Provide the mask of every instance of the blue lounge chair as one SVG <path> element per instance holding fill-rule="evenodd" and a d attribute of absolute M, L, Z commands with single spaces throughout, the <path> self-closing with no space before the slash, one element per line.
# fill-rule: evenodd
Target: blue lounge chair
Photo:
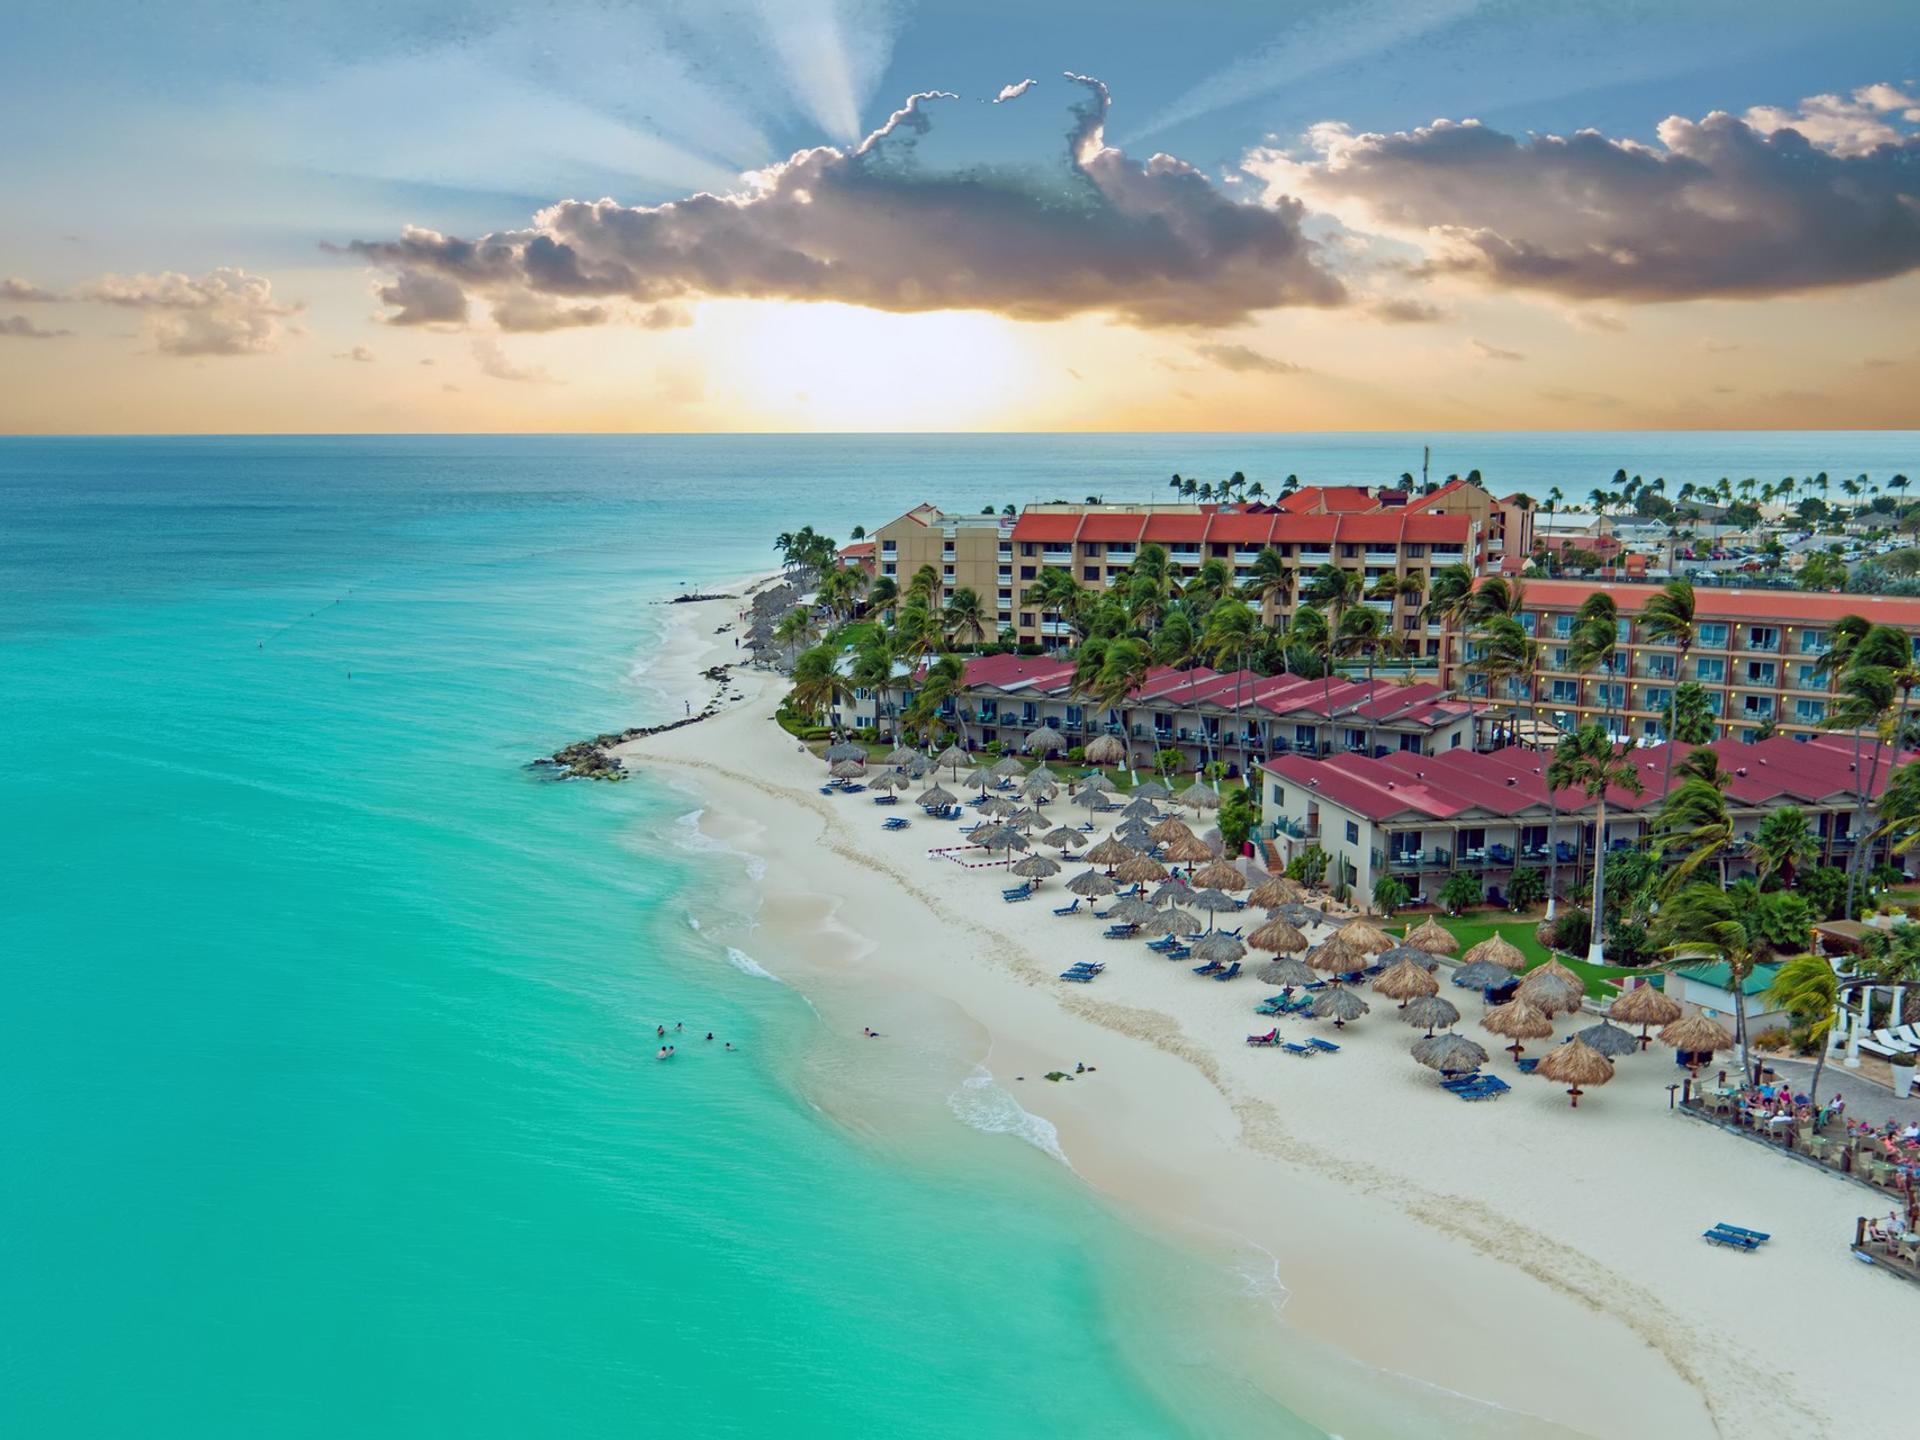
<path fill-rule="evenodd" d="M 1517 1060 L 1516 1065 L 1522 1074 L 1533 1074 L 1539 1063 L 1539 1057 L 1526 1057 Z"/>
<path fill-rule="evenodd" d="M 1110 925 L 1104 933 L 1104 938 L 1117 940 L 1133 938 L 1137 934 L 1138 928 L 1137 924 L 1124 922 Z"/>
<path fill-rule="evenodd" d="M 819 793 L 830 796 L 837 793 L 837 787 L 833 785 L 824 785 L 819 788 Z"/>
<path fill-rule="evenodd" d="M 1757 1244 L 1763 1244 L 1771 1238 L 1770 1234 L 1766 1232 L 1760 1232 L 1719 1221 L 1713 1228 L 1722 1232 L 1740 1236 L 1750 1240 Z"/>
<path fill-rule="evenodd" d="M 1307 1044 L 1318 1050 L 1337 1054 L 1341 1047 L 1316 1036 L 1308 1039 Z"/>
<path fill-rule="evenodd" d="M 1178 943 L 1171 937 L 1164 937 L 1147 941 L 1146 946 L 1149 950 L 1163 954 L 1172 949 Z"/>
<path fill-rule="evenodd" d="M 883 823 L 882 829 L 890 831 L 896 831 L 908 828 L 910 822 L 906 817 L 895 817 L 887 818 Z"/>
<path fill-rule="evenodd" d="M 1195 975 L 1210 976 L 1217 974 L 1227 968 L 1218 961 L 1212 961 L 1192 969 Z"/>
<path fill-rule="evenodd" d="M 865 784 L 861 783 L 849 783 L 844 787 L 845 793 L 852 794 L 864 792 L 867 788 Z"/>
<path fill-rule="evenodd" d="M 1010 903 L 1030 899 L 1033 893 L 1032 887 L 1029 883 L 1009 889 L 1003 890 L 1003 901 Z"/>
<path fill-rule="evenodd" d="M 1761 1243 L 1738 1231 L 1716 1227 L 1703 1232 L 1703 1237 L 1711 1243 L 1750 1252 L 1759 1249 Z"/>
<path fill-rule="evenodd" d="M 1089 971 L 1069 971 L 1062 972 L 1059 978 L 1074 983 L 1089 983 L 1096 977 L 1099 972 Z"/>
<path fill-rule="evenodd" d="M 1239 961 L 1235 961 L 1225 970 L 1211 977 L 1217 981 L 1227 981 L 1235 979 L 1241 972 L 1243 964 Z"/>
<path fill-rule="evenodd" d="M 1311 1057 L 1318 1053 L 1313 1047 L 1282 1041 L 1280 1046 L 1285 1052 L 1296 1056 Z"/>
<path fill-rule="evenodd" d="M 876 794 L 872 799 L 872 803 L 878 806 L 893 806 L 898 804 L 898 796 L 890 793 Z"/>
<path fill-rule="evenodd" d="M 1071 904 L 1061 907 L 1056 907 L 1053 911 L 1054 916 L 1068 916 L 1078 913 L 1081 901 L 1076 898 Z"/>
<path fill-rule="evenodd" d="M 1191 957 L 1191 946 L 1177 943 L 1164 952 L 1166 958 L 1171 961 L 1182 961 Z"/>

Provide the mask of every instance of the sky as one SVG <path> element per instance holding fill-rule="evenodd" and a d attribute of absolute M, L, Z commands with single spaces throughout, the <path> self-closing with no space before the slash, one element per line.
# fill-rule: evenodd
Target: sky
<path fill-rule="evenodd" d="M 571 431 L 956 431 L 1910 428 L 1920 419 L 1920 31 L 1911 0 L 1587 0 L 1282 0 L 1145 4 L 1121 0 L 521 0 L 514 4 L 188 0 L 152 7 L 73 0 L 11 16 L 0 72 L 0 433 Z"/>

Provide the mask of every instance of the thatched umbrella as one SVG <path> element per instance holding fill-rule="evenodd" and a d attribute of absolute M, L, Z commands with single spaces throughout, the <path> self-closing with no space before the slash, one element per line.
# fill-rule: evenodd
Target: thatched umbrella
<path fill-rule="evenodd" d="M 1418 926 L 1408 931 L 1405 938 L 1405 943 L 1435 954 L 1453 955 L 1459 951 L 1459 942 L 1453 935 L 1436 921 L 1430 918 Z"/>
<path fill-rule="evenodd" d="M 883 769 L 869 778 L 867 782 L 870 789 L 893 791 L 906 788 L 914 782 L 896 769 Z"/>
<path fill-rule="evenodd" d="M 978 787 L 983 792 L 994 783 L 995 777 L 990 767 L 984 766 L 979 766 L 969 772 L 963 783 L 969 788 Z"/>
<path fill-rule="evenodd" d="M 1177 907 L 1168 907 L 1155 912 L 1171 926 L 1167 933 L 1178 935 L 1192 935 L 1197 931 L 1200 921 L 1193 912 Z"/>
<path fill-rule="evenodd" d="M 1103 772 L 1096 771 L 1081 778 L 1077 783 L 1081 790 L 1110 793 L 1114 790 L 1114 782 Z"/>
<path fill-rule="evenodd" d="M 1216 931 L 1195 942 L 1191 948 L 1195 957 L 1207 963 L 1229 964 L 1242 958 L 1246 953 L 1246 946 L 1239 938 Z"/>
<path fill-rule="evenodd" d="M 884 757 L 883 763 L 898 766 L 904 766 L 921 757 L 920 752 L 909 746 L 902 744 L 897 746 Z"/>
<path fill-rule="evenodd" d="M 1415 947 L 1403 944 L 1394 946 L 1376 955 L 1376 964 L 1395 965 L 1405 962 L 1413 964 L 1430 973 L 1437 969 L 1438 959 L 1430 953 Z"/>
<path fill-rule="evenodd" d="M 1035 807 L 1016 808 L 1007 818 L 1006 823 L 1027 833 L 1039 828 L 1047 823 L 1047 819 Z"/>
<path fill-rule="evenodd" d="M 1290 956 L 1261 964 L 1256 971 L 1256 977 L 1266 984 L 1289 988 L 1313 983 L 1317 978 L 1314 971 L 1301 960 Z"/>
<path fill-rule="evenodd" d="M 1162 843 L 1165 856 L 1179 863 L 1194 864 L 1203 864 L 1216 858 L 1213 849 L 1197 837 L 1190 834 L 1177 837 Z"/>
<path fill-rule="evenodd" d="M 1308 893 L 1303 885 L 1282 875 L 1269 875 L 1254 887 L 1248 897 L 1250 904 L 1266 908 L 1274 908 L 1284 904 L 1305 901 Z"/>
<path fill-rule="evenodd" d="M 1021 795 L 1031 801 L 1051 801 L 1059 792 L 1059 785 L 1051 779 L 1036 779 L 1031 775 L 1021 784 Z"/>
<path fill-rule="evenodd" d="M 825 760 L 830 763 L 842 761 L 857 760 L 864 763 L 869 756 L 865 746 L 851 742 L 840 742 L 827 747 L 823 753 Z"/>
<path fill-rule="evenodd" d="M 928 775 L 934 772 L 936 768 L 933 761 L 928 757 L 916 752 L 901 768 L 908 774 L 916 778 Z"/>
<path fill-rule="evenodd" d="M 1016 757 L 1009 755 L 1004 757 L 990 767 L 992 775 L 1000 779 L 1010 779 L 1025 774 L 1025 769 Z"/>
<path fill-rule="evenodd" d="M 1253 931 L 1248 938 L 1248 944 L 1254 948 L 1275 953 L 1290 952 L 1304 950 L 1307 944 L 1306 936 L 1295 926 L 1283 919 L 1276 918 L 1268 921 Z"/>
<path fill-rule="evenodd" d="M 1191 933 L 1186 912 L 1170 909 L 1153 910 L 1150 918 L 1139 922 L 1140 932 L 1150 939 Z"/>
<path fill-rule="evenodd" d="M 1553 1032 L 1553 1023 L 1543 1013 L 1527 1002 L 1516 999 L 1489 1009 L 1482 1019 L 1482 1025 L 1492 1033 L 1504 1036 L 1514 1042 L 1505 1048 L 1512 1051 L 1517 1062 L 1524 1049 L 1523 1040 L 1549 1038 Z"/>
<path fill-rule="evenodd" d="M 1115 765 L 1125 763 L 1128 758 L 1125 745 L 1118 737 L 1103 735 L 1089 742 L 1085 749 L 1085 755 L 1088 762 L 1095 765 Z"/>
<path fill-rule="evenodd" d="M 1458 986 L 1481 989 L 1496 989 L 1509 983 L 1514 977 L 1510 970 L 1492 961 L 1483 960 L 1464 964 L 1456 968 L 1453 974 L 1453 982 Z"/>
<path fill-rule="evenodd" d="M 1157 802 L 1164 801 L 1170 798 L 1171 792 L 1168 787 L 1157 781 L 1149 780 L 1134 786 L 1133 793 L 1136 797 L 1148 799 Z"/>
<path fill-rule="evenodd" d="M 1248 888 L 1249 883 L 1238 867 L 1225 860 L 1218 860 L 1204 866 L 1191 877 L 1195 885 L 1231 892 Z"/>
<path fill-rule="evenodd" d="M 925 807 L 939 807 L 957 803 L 956 796 L 935 784 L 917 797 L 915 803 Z"/>
<path fill-rule="evenodd" d="M 1044 782 L 1049 784 L 1058 785 L 1060 781 L 1058 776 L 1043 759 L 1027 772 L 1025 783 Z"/>
<path fill-rule="evenodd" d="M 1143 924 L 1156 918 L 1161 912 L 1156 911 L 1142 896 L 1127 896 L 1118 901 L 1106 912 L 1108 917 L 1114 920 L 1137 924 Z"/>
<path fill-rule="evenodd" d="M 1668 1024 L 1660 1032 L 1660 1039 L 1680 1052 L 1692 1055 L 1710 1054 L 1732 1048 L 1735 1039 L 1726 1028 L 1702 1014 L 1693 1014 Z M 1697 1073 L 1697 1061 L 1689 1067 Z"/>
<path fill-rule="evenodd" d="M 1112 867 L 1134 857 L 1139 853 L 1116 839 L 1110 838 L 1094 845 L 1088 850 L 1083 858 L 1092 863 Z"/>
<path fill-rule="evenodd" d="M 1114 874 L 1116 879 L 1125 884 L 1146 884 L 1164 880 L 1168 873 L 1164 866 L 1150 856 L 1130 852 L 1127 858 L 1120 863 Z"/>
<path fill-rule="evenodd" d="M 1152 801 L 1141 798 L 1135 798 L 1127 803 L 1122 810 L 1123 817 L 1130 820 L 1149 821 L 1155 819 L 1159 811 Z"/>
<path fill-rule="evenodd" d="M 1583 1007 L 1585 995 L 1584 985 L 1576 979 L 1571 983 L 1561 975 L 1545 973 L 1543 969 L 1537 969 L 1524 977 L 1516 993 L 1516 999 L 1533 1007 L 1549 1017 L 1558 1013 L 1575 1014 Z"/>
<path fill-rule="evenodd" d="M 1516 947 L 1497 933 L 1468 949 L 1462 958 L 1465 963 L 1487 960 L 1515 972 L 1525 964 L 1526 956 Z"/>
<path fill-rule="evenodd" d="M 935 758 L 935 765 L 951 767 L 957 780 L 960 767 L 969 763 L 971 758 L 966 750 L 955 744 L 948 747 Z"/>
<path fill-rule="evenodd" d="M 1356 919 L 1345 924 L 1336 932 L 1336 936 L 1356 952 L 1377 953 L 1393 948 L 1394 942 L 1390 936 L 1366 920 Z"/>
<path fill-rule="evenodd" d="M 1634 1052 L 1638 1047 L 1638 1042 L 1630 1032 L 1603 1022 L 1578 1032 L 1575 1038 L 1608 1058 L 1613 1058 Z"/>
<path fill-rule="evenodd" d="M 1187 902 L 1195 908 L 1209 913 L 1209 931 L 1213 926 L 1213 918 L 1220 913 L 1239 909 L 1238 905 L 1232 898 L 1217 890 L 1209 888 L 1196 891 Z"/>
<path fill-rule="evenodd" d="M 1113 894 L 1116 888 L 1115 883 L 1106 875 L 1095 869 L 1089 869 L 1067 883 L 1067 888 L 1074 894 L 1088 898 L 1097 898 Z"/>
<path fill-rule="evenodd" d="M 1172 797 L 1174 802 L 1197 811 L 1218 809 L 1222 802 L 1221 797 L 1205 783 L 1197 782 L 1180 791 Z"/>
<path fill-rule="evenodd" d="M 1334 974 L 1345 974 L 1360 968 L 1359 956 L 1339 938 L 1329 938 L 1307 952 L 1305 960 L 1308 965 L 1317 970 Z"/>
<path fill-rule="evenodd" d="M 1013 800 L 1003 795 L 987 796 L 976 808 L 981 814 L 996 818 L 1005 818 L 1012 815 L 1020 808 Z"/>
<path fill-rule="evenodd" d="M 831 764 L 830 773 L 834 778 L 843 779 L 851 779 L 861 776 L 865 773 L 866 767 L 862 762 L 851 760 L 841 760 Z"/>
<path fill-rule="evenodd" d="M 1010 855 L 1013 850 L 1028 851 L 1031 843 L 1015 828 L 1003 825 L 985 827 L 974 832 L 968 839 L 974 844 L 991 850 L 1006 850 Z"/>
<path fill-rule="evenodd" d="M 1042 842 L 1059 850 L 1077 849 L 1090 843 L 1085 833 L 1069 826 L 1061 826 L 1042 836 Z"/>
<path fill-rule="evenodd" d="M 1643 1049 L 1649 1044 L 1648 1027 L 1654 1025 L 1667 1025 L 1681 1018 L 1683 1011 L 1681 1006 L 1661 989 L 1649 983 L 1628 990 L 1612 1003 L 1608 1011 L 1610 1018 L 1631 1024 L 1637 1023 L 1642 1026 L 1640 1044 Z"/>
<path fill-rule="evenodd" d="M 1167 843 L 1177 838 L 1193 836 L 1193 832 L 1185 822 L 1174 816 L 1167 816 L 1153 826 L 1150 832 L 1155 843 Z"/>
<path fill-rule="evenodd" d="M 1373 987 L 1376 991 L 1404 1004 L 1414 998 L 1437 995 L 1439 982 L 1422 965 L 1403 959 L 1374 980 Z"/>
<path fill-rule="evenodd" d="M 1400 1009 L 1400 1018 L 1410 1025 L 1425 1026 L 1430 1036 L 1436 1029 L 1444 1029 L 1458 1022 L 1460 1012 L 1451 1002 L 1437 995 L 1429 995 L 1414 999 Z"/>
<path fill-rule="evenodd" d="M 1316 1018 L 1332 1018 L 1337 1028 L 1343 1028 L 1346 1023 L 1356 1020 L 1369 1011 L 1370 1007 L 1354 990 L 1334 985 L 1316 994 L 1309 1011 Z"/>
<path fill-rule="evenodd" d="M 1578 974 L 1555 958 L 1550 957 L 1528 973 L 1527 978 L 1542 975 L 1552 975 L 1558 977 L 1572 987 L 1584 993 L 1585 982 Z"/>
<path fill-rule="evenodd" d="M 1558 1083 L 1567 1085 L 1572 1105 L 1576 1109 L 1584 1087 L 1591 1088 L 1603 1085 L 1613 1078 L 1615 1067 L 1611 1060 L 1579 1039 L 1575 1038 L 1550 1050 L 1539 1062 L 1535 1073 Z"/>
<path fill-rule="evenodd" d="M 1472 1073 L 1486 1063 L 1488 1056 L 1484 1048 L 1464 1036 L 1451 1032 L 1416 1039 L 1411 1048 L 1411 1052 L 1416 1061 L 1445 1075 Z"/>
<path fill-rule="evenodd" d="M 1025 738 L 1024 749 L 1030 753 L 1050 754 L 1063 751 L 1067 748 L 1066 741 L 1058 729 L 1043 726 L 1029 733 Z"/>
<path fill-rule="evenodd" d="M 1011 873 L 1037 882 L 1060 872 L 1061 868 L 1059 862 L 1047 855 L 1036 853 L 1027 856 L 1012 866 Z"/>
<path fill-rule="evenodd" d="M 1147 849 L 1152 843 L 1149 830 L 1142 822 L 1129 821 L 1117 826 L 1113 833 L 1116 837 L 1129 845 L 1142 850 Z"/>

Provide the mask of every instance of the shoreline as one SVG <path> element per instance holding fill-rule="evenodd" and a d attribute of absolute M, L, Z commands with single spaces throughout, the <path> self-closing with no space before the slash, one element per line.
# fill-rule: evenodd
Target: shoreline
<path fill-rule="evenodd" d="M 1903 1324 L 1902 1292 L 1845 1260 L 1857 1201 L 1845 1187 L 1662 1113 L 1670 1067 L 1657 1054 L 1623 1061 L 1620 1077 L 1571 1115 L 1558 1089 L 1527 1080 L 1497 1104 L 1462 1105 L 1411 1062 L 1386 1000 L 1313 1066 L 1241 1046 L 1260 987 L 1206 985 L 1043 905 L 1001 906 L 994 881 L 927 858 L 931 821 L 885 836 L 864 797 L 818 796 L 819 763 L 769 720 L 785 678 L 743 671 L 742 695 L 701 728 L 619 747 L 624 760 L 703 797 L 702 831 L 765 864 L 759 949 L 777 974 L 804 994 L 816 978 L 864 991 L 876 1008 L 903 994 L 938 997 L 988 1037 L 979 1062 L 1021 1107 L 1052 1126 L 1074 1175 L 1144 1228 L 1180 1237 L 1241 1272 L 1275 1270 L 1285 1291 L 1274 1354 L 1301 1341 L 1443 1395 L 1463 1396 L 1458 1432 L 1707 1435 L 1764 1425 L 1817 1435 L 1873 1424 L 1870 1402 L 1852 1400 L 1831 1380 L 1858 1358 L 1836 1335 L 1795 1336 L 1788 1355 L 1749 1353 L 1742 1339 L 1769 1310 L 1793 1325 L 1788 1299 L 1815 1293 L 1849 1308 L 1850 1330 Z M 1312 1397 L 1320 1377 L 1280 1362 L 1262 1372 L 1278 1400 L 1336 1429 L 1352 1396 Z M 1754 1264 L 1736 1268 L 1698 1232 L 1721 1218 L 1772 1230 L 1777 1240 Z M 1067 958 L 1103 958 L 1111 967 L 1096 987 L 1067 989 L 1052 978 Z M 1049 1086 L 1038 1075 L 1085 1057 L 1099 1077 Z"/>

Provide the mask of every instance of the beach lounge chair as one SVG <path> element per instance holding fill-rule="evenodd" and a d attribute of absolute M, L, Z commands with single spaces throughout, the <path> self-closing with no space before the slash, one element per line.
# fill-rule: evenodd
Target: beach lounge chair
<path fill-rule="evenodd" d="M 893 806 L 899 804 L 899 796 L 889 793 L 882 793 L 872 797 L 872 803 L 878 806 Z"/>
<path fill-rule="evenodd" d="M 1096 977 L 1099 972 L 1091 971 L 1068 971 L 1060 973 L 1060 979 L 1074 983 L 1089 983 Z"/>
<path fill-rule="evenodd" d="M 1163 954 L 1172 949 L 1178 943 L 1171 937 L 1163 937 L 1146 942 L 1146 948 L 1157 953 Z"/>
<path fill-rule="evenodd" d="M 1023 885 L 1003 891 L 1003 901 L 1011 903 L 1030 899 L 1033 893 L 1031 885 Z"/>
<path fill-rule="evenodd" d="M 1234 961 L 1224 970 L 1211 977 L 1217 981 L 1229 981 L 1235 979 L 1242 971 L 1242 962 Z"/>
<path fill-rule="evenodd" d="M 1771 1238 L 1770 1234 L 1766 1232 L 1760 1232 L 1718 1221 L 1713 1228 L 1718 1231 L 1737 1235 L 1752 1241 L 1757 1245 L 1763 1244 Z"/>
<path fill-rule="evenodd" d="M 1171 961 L 1182 961 L 1190 957 L 1192 952 L 1189 946 L 1176 943 L 1164 952 L 1166 958 Z"/>
<path fill-rule="evenodd" d="M 834 785 L 830 784 L 819 787 L 819 793 L 830 796 L 838 793 L 838 787 Z"/>
<path fill-rule="evenodd" d="M 1750 1252 L 1758 1249 L 1761 1242 L 1753 1239 L 1741 1232 L 1723 1229 L 1717 1226 L 1704 1232 L 1703 1237 L 1711 1243 L 1730 1248 L 1735 1248 Z"/>
<path fill-rule="evenodd" d="M 1056 916 L 1070 916 L 1079 912 L 1081 901 L 1076 898 L 1071 904 L 1061 907 L 1056 907 L 1052 913 Z"/>
<path fill-rule="evenodd" d="M 862 793 L 867 789 L 866 785 L 862 783 L 850 783 L 845 786 L 845 793 L 849 794 Z"/>
<path fill-rule="evenodd" d="M 1340 1046 L 1316 1036 L 1308 1039 L 1307 1044 L 1317 1050 L 1333 1053 L 1338 1053 Z"/>
<path fill-rule="evenodd" d="M 1218 961 L 1211 961 L 1201 966 L 1192 968 L 1195 975 L 1209 976 L 1215 975 L 1223 971 L 1226 967 Z"/>
<path fill-rule="evenodd" d="M 1276 1047 L 1280 1044 L 1277 1027 L 1263 1035 L 1247 1035 L 1246 1042 L 1249 1046 L 1262 1047 Z"/>
<path fill-rule="evenodd" d="M 1124 922 L 1110 925 L 1104 933 L 1104 938 L 1117 940 L 1133 938 L 1137 933 L 1138 928 L 1137 924 Z"/>
<path fill-rule="evenodd" d="M 1264 1015 L 1277 1015 L 1286 1012 L 1288 1002 L 1284 995 L 1274 995 L 1262 1000 L 1256 1007 L 1256 1013 Z"/>
<path fill-rule="evenodd" d="M 1881 1028 L 1873 1032 L 1874 1038 L 1881 1044 L 1896 1053 L 1911 1054 L 1918 1048 L 1911 1042 L 1903 1039 L 1891 1029 Z"/>
<path fill-rule="evenodd" d="M 896 831 L 908 828 L 910 821 L 904 817 L 890 817 L 883 822 L 882 829 L 890 831 Z"/>
<path fill-rule="evenodd" d="M 1312 1057 L 1318 1053 L 1313 1047 L 1282 1041 L 1279 1048 L 1292 1055 L 1303 1057 Z"/>
<path fill-rule="evenodd" d="M 1539 1063 L 1539 1057 L 1526 1057 L 1519 1059 L 1516 1063 L 1518 1069 L 1524 1074 L 1533 1074 Z"/>

